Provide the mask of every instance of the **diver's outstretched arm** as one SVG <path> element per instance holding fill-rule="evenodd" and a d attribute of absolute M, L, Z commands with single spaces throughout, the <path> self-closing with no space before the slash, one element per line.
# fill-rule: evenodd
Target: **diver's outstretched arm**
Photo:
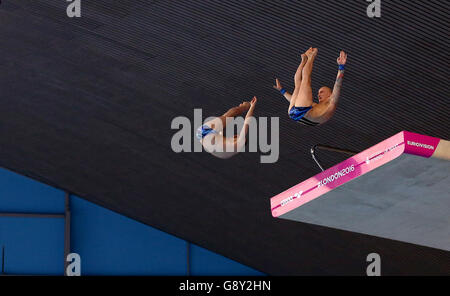
<path fill-rule="evenodd" d="M 337 61 L 339 68 L 335 84 L 330 98 L 332 103 L 336 105 L 338 101 L 340 96 L 343 81 L 345 69 L 345 65 L 347 60 L 347 54 L 343 51 L 341 51 Z"/>
<path fill-rule="evenodd" d="M 235 142 L 235 151 L 240 151 L 245 146 L 246 138 L 251 120 L 253 119 L 253 113 L 256 106 L 257 100 L 256 96 L 255 96 L 250 103 L 250 107 L 247 113 L 244 121 L 244 125 L 240 132 L 239 136 Z"/>
<path fill-rule="evenodd" d="M 282 86 L 278 78 L 276 78 L 276 85 L 275 85 L 272 87 L 279 91 L 285 97 L 288 102 L 291 102 L 292 94 L 286 91 Z"/>

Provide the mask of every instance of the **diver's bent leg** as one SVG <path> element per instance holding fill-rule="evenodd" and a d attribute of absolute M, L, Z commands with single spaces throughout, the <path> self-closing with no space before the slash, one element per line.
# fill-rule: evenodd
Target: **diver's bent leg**
<path fill-rule="evenodd" d="M 311 85 L 311 79 L 310 77 L 306 77 L 304 76 L 302 80 L 302 81 L 298 94 L 295 99 L 294 104 L 295 107 L 307 107 L 312 106 L 313 102 L 313 97 Z"/>
<path fill-rule="evenodd" d="M 226 117 L 234 117 L 238 116 L 242 114 L 246 111 L 248 110 L 249 106 L 250 105 L 246 106 L 241 104 L 241 105 L 234 107 L 231 108 L 221 116 Z"/>
<path fill-rule="evenodd" d="M 302 79 L 298 93 L 294 101 L 294 106 L 299 107 L 307 107 L 312 106 L 313 100 L 312 90 L 311 85 L 311 75 L 315 58 L 314 56 L 312 57 L 308 57 L 308 59 L 304 67 L 303 68 L 302 75 Z"/>
<path fill-rule="evenodd" d="M 313 68 L 314 60 L 315 59 L 308 59 L 308 60 L 304 67 L 303 66 L 302 75 L 302 83 L 304 79 L 309 80 L 309 83 L 311 83 L 311 77 Z"/>
<path fill-rule="evenodd" d="M 302 60 L 294 76 L 295 87 L 294 91 L 292 95 L 295 97 L 298 93 L 301 83 L 302 79 L 302 75 L 303 69 L 308 59 L 305 53 L 301 55 Z"/>
<path fill-rule="evenodd" d="M 304 67 L 307 62 L 308 59 L 305 53 L 301 55 L 302 60 L 298 68 L 294 77 L 295 87 L 294 91 L 291 98 L 290 103 L 288 110 L 288 113 L 294 105 L 297 97 L 299 93 L 303 76 L 303 71 Z"/>
<path fill-rule="evenodd" d="M 319 51 L 315 48 L 311 48 L 306 52 L 307 60 L 307 61 L 304 67 L 303 66 L 302 77 L 302 83 L 304 79 L 310 80 L 309 81 L 309 85 L 311 82 L 311 78 L 314 62 L 318 52 Z"/>
<path fill-rule="evenodd" d="M 296 98 L 295 99 L 294 106 L 297 107 L 307 107 L 312 106 L 313 102 L 313 97 L 311 85 L 311 79 L 306 77 L 304 77 L 302 81 L 300 89 L 298 94 Z"/>
<path fill-rule="evenodd" d="M 218 117 L 213 120 L 206 122 L 205 125 L 207 125 L 213 129 L 219 132 L 224 130 L 226 126 L 226 119 L 229 117 L 233 118 L 238 116 L 241 115 L 248 110 L 249 106 L 241 104 L 241 105 L 234 107 L 231 108 L 221 116 Z"/>

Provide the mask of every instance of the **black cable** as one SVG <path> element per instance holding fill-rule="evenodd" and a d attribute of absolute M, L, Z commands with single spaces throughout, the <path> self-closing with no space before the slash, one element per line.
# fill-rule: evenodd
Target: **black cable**
<path fill-rule="evenodd" d="M 317 144 L 313 146 L 310 151 L 313 159 L 321 170 L 323 171 L 325 170 L 321 164 L 320 163 L 315 153 L 316 149 L 323 149 L 321 150 L 336 152 L 346 154 L 352 156 L 353 156 L 359 153 L 360 152 L 350 151 L 352 150 L 343 149 L 325 145 Z"/>
<path fill-rule="evenodd" d="M 311 148 L 310 153 L 311 151 L 311 155 L 313 159 L 321 170 L 321 171 L 325 171 L 324 170 L 322 166 L 317 158 L 317 156 L 315 154 L 315 150 L 317 147 L 317 145 L 315 145 Z"/>

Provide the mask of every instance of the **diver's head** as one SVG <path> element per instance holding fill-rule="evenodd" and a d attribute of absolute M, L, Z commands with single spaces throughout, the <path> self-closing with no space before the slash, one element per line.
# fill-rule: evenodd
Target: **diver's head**
<path fill-rule="evenodd" d="M 318 98 L 319 102 L 321 102 L 328 99 L 331 95 L 332 94 L 332 90 L 328 87 L 326 86 L 324 86 L 320 88 L 318 92 Z"/>

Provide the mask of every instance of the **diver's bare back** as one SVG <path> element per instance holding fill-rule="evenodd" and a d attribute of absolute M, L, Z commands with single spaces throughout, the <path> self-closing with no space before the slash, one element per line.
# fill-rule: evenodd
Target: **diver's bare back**
<path fill-rule="evenodd" d="M 318 104 L 317 103 L 313 103 L 312 108 L 305 116 L 305 118 L 313 122 L 315 122 L 319 124 L 322 124 L 326 122 L 330 119 L 331 119 L 335 112 L 337 106 L 329 100 L 325 101 L 323 101 Z"/>

